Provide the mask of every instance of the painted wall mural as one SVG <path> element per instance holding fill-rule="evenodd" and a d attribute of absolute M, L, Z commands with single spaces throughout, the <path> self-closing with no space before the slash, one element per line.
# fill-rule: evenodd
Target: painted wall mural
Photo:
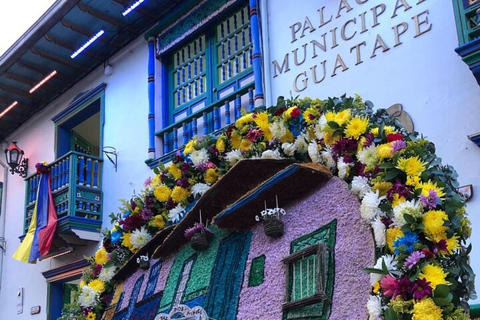
<path fill-rule="evenodd" d="M 373 237 L 368 227 L 361 222 L 360 204 L 356 196 L 348 189 L 348 184 L 337 178 L 332 178 L 324 186 L 318 187 L 304 197 L 293 201 L 284 207 L 286 214 L 283 218 L 284 236 L 277 238 L 271 238 L 265 235 L 262 224 L 257 223 L 247 231 L 231 231 L 210 226 L 213 236 L 208 249 L 204 251 L 194 251 L 188 243 L 164 259 L 151 259 L 149 270 L 138 269 L 126 277 L 116 288 L 114 296 L 103 319 L 170 319 L 183 316 L 198 315 L 199 319 L 296 319 L 343 319 L 366 318 L 368 314 L 363 302 L 369 297 L 369 276 L 361 270 L 373 264 L 375 247 Z"/>

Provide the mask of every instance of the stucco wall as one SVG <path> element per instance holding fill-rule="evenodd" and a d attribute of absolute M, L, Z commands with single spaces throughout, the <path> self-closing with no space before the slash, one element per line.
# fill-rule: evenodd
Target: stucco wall
<path fill-rule="evenodd" d="M 54 124 L 50 119 L 68 106 L 76 95 L 94 87 L 103 82 L 107 83 L 105 98 L 104 146 L 112 146 L 116 148 L 118 156 L 118 169 L 116 173 L 113 166 L 106 158 L 103 166 L 104 218 L 103 227 L 110 227 L 109 213 L 118 211 L 119 198 L 128 198 L 143 187 L 143 181 L 150 175 L 150 171 L 143 161 L 147 158 L 148 138 L 148 128 L 147 124 L 148 108 L 147 83 L 147 62 L 148 54 L 146 40 L 139 38 L 110 60 L 115 72 L 110 76 L 103 75 L 103 65 L 36 115 L 23 126 L 9 137 L 7 141 L 15 139 L 29 160 L 29 174 L 34 173 L 34 164 L 41 161 L 54 162 Z M 6 230 L 5 237 L 7 241 L 0 295 L 0 304 L 2 308 L 2 314 L 14 319 L 31 319 L 30 308 L 37 305 L 41 305 L 41 313 L 36 318 L 46 318 L 47 286 L 41 272 L 60 266 L 71 261 L 82 259 L 84 255 L 92 255 L 98 246 L 95 242 L 84 248 L 78 247 L 75 253 L 58 258 L 40 262 L 35 265 L 28 265 L 11 258 L 20 243 L 18 237 L 22 234 L 25 198 L 25 184 L 22 178 L 16 175 L 9 177 L 5 190 L 7 198 L 6 209 Z M 17 315 L 16 309 L 17 301 L 16 294 L 19 287 L 25 288 L 23 314 Z"/>

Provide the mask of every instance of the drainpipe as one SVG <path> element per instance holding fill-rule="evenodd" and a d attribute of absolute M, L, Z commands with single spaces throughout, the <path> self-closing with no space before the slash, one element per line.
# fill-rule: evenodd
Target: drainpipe
<path fill-rule="evenodd" d="M 271 71 L 270 64 L 270 52 L 269 29 L 268 6 L 268 0 L 259 1 L 260 3 L 261 30 L 261 39 L 263 43 L 262 49 L 263 55 L 264 77 L 264 81 L 265 85 L 264 90 L 265 105 L 267 108 L 273 105 L 274 103 L 272 100 L 272 92 L 270 72 Z"/>
<path fill-rule="evenodd" d="M 0 209 L 0 245 L 2 245 L 3 249 L 0 253 L 0 291 L 2 288 L 2 280 L 3 268 L 4 256 L 6 253 L 5 229 L 6 211 L 7 193 L 8 187 L 7 189 L 8 181 L 8 167 L 0 159 L 0 166 L 3 167 L 3 183 L 2 202 L 2 206 Z"/>

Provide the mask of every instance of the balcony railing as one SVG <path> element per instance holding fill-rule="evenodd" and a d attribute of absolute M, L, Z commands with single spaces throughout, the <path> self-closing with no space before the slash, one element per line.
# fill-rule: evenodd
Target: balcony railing
<path fill-rule="evenodd" d="M 168 162 L 170 158 L 177 150 L 182 148 L 193 136 L 204 136 L 210 134 L 216 134 L 223 128 L 231 124 L 241 116 L 241 111 L 242 107 L 251 113 L 254 109 L 254 84 L 252 83 L 234 93 L 229 95 L 217 102 L 212 104 L 206 108 L 190 115 L 178 122 L 177 122 L 155 133 L 162 140 L 163 152 L 160 158 L 154 161 L 147 163 L 152 168 L 157 166 L 159 162 Z M 200 122 L 201 130 L 197 129 Z"/>
<path fill-rule="evenodd" d="M 60 233 L 75 234 L 85 240 L 96 240 L 100 231 L 102 220 L 102 199 L 101 176 L 103 159 L 82 153 L 71 151 L 50 164 L 51 174 L 51 188 L 58 219 L 57 232 Z M 30 176 L 26 180 L 27 185 L 26 192 L 26 204 L 24 228 L 25 234 L 29 226 L 35 205 L 40 175 L 35 174 Z"/>

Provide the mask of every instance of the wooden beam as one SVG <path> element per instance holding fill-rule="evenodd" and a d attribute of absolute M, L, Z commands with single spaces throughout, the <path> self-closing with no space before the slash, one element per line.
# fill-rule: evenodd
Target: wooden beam
<path fill-rule="evenodd" d="M 76 32 L 86 36 L 89 38 L 93 37 L 96 34 L 92 32 L 91 31 L 77 25 L 63 18 L 62 20 L 61 18 L 61 23 L 66 27 Z M 121 44 L 118 43 L 112 40 L 112 41 L 104 37 L 100 37 L 99 39 L 98 37 L 98 41 L 102 42 L 117 49 L 121 49 Z"/>
<path fill-rule="evenodd" d="M 139 31 L 131 26 L 121 21 L 90 7 L 85 4 L 81 2 L 80 1 L 77 5 L 81 10 L 91 15 L 112 25 L 118 28 L 121 28 L 126 30 L 131 33 L 135 36 L 138 35 Z"/>
<path fill-rule="evenodd" d="M 42 75 L 49 74 L 51 71 L 33 64 L 29 62 L 23 60 L 19 60 L 18 63 L 20 66 L 24 68 Z M 59 73 L 56 73 L 58 74 L 54 76 L 58 79 L 69 84 L 69 85 L 73 85 L 74 83 L 71 78 L 65 76 Z"/>
<path fill-rule="evenodd" d="M 20 76 L 10 73 L 5 73 L 4 75 L 9 78 L 14 80 L 28 85 L 32 87 L 42 80 L 40 79 L 36 81 Z M 43 84 L 38 90 L 42 89 L 55 93 L 61 93 L 64 91 L 62 90 L 56 86 L 52 85 L 53 84 L 46 82 L 48 83 Z"/>
<path fill-rule="evenodd" d="M 9 93 L 14 94 L 18 96 L 27 98 L 29 100 L 38 100 L 44 102 L 48 102 L 48 100 L 47 100 L 42 97 L 35 96 L 35 97 L 28 93 L 28 92 L 21 90 L 2 84 L 0 84 L 0 90 L 2 90 Z"/>
<path fill-rule="evenodd" d="M 49 34 L 45 35 L 46 40 L 66 49 L 67 49 L 73 52 L 77 49 L 74 45 L 68 42 L 59 39 Z M 107 60 L 105 56 L 98 53 L 94 53 L 90 51 L 86 50 L 85 52 L 84 50 L 84 54 L 89 57 L 97 60 L 102 62 Z"/>
<path fill-rule="evenodd" d="M 39 49 L 33 48 L 31 48 L 31 51 L 35 54 L 44 58 L 74 69 L 84 73 L 88 73 L 90 71 L 89 68 L 80 65 L 70 60 L 67 60 L 56 56 Z"/>

